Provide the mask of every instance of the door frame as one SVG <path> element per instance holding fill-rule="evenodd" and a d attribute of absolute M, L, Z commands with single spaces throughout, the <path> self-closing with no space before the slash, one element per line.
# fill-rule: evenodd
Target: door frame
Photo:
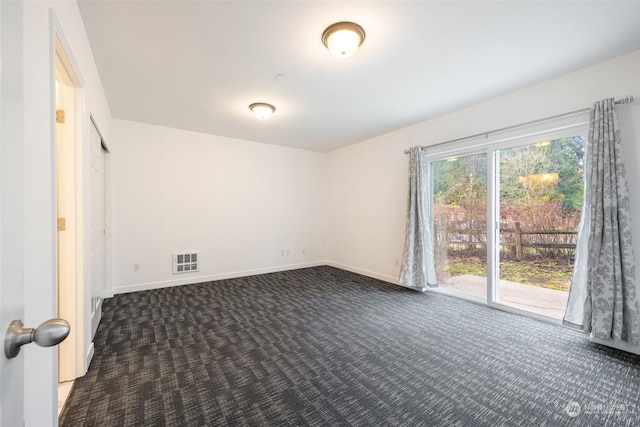
<path fill-rule="evenodd" d="M 87 370 L 93 355 L 88 315 L 90 302 L 87 293 L 85 284 L 90 283 L 91 273 L 91 266 L 86 253 L 90 240 L 90 236 L 87 228 L 90 221 L 90 187 L 88 178 L 89 146 L 84 142 L 89 141 L 89 130 L 90 118 L 86 107 L 85 82 L 62 29 L 51 10 L 53 25 L 53 57 L 58 58 L 62 67 L 71 79 L 73 86 L 74 110 L 73 114 L 74 129 L 72 142 L 74 146 L 73 170 L 69 172 L 73 177 L 65 191 L 74 193 L 74 224 L 70 224 L 75 231 L 73 247 L 68 255 L 70 267 L 74 272 L 74 284 L 62 295 L 58 295 L 58 300 L 64 298 L 71 301 L 67 309 L 58 314 L 69 321 L 75 333 L 70 334 L 71 340 L 68 345 L 71 350 L 64 355 L 73 359 L 68 362 L 68 370 L 74 374 L 71 379 L 83 376 Z M 55 85 L 55 61 L 52 70 L 52 85 Z M 57 177 L 59 171 L 55 170 L 53 180 Z M 56 256 L 60 260 L 60 253 Z"/>

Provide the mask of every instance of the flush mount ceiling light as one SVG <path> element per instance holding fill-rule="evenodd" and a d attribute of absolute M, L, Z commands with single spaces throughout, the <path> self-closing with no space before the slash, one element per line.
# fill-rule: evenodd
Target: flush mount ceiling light
<path fill-rule="evenodd" d="M 365 38 L 365 31 L 360 25 L 350 22 L 337 22 L 331 25 L 324 30 L 322 37 L 322 42 L 332 54 L 338 57 L 345 58 L 354 54 Z"/>
<path fill-rule="evenodd" d="M 253 112 L 256 117 L 260 119 L 266 119 L 270 117 L 274 113 L 276 109 L 273 105 L 266 103 L 254 103 L 249 105 L 249 109 Z"/>

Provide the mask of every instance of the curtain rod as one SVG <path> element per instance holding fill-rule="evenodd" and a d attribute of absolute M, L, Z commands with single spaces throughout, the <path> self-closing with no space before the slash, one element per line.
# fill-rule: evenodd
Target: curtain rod
<path fill-rule="evenodd" d="M 497 133 L 541 122 L 589 111 L 591 107 L 581 109 L 536 120 L 531 121 L 516 125 L 502 128 L 469 136 L 446 141 L 427 146 L 421 146 L 421 148 L 431 148 L 443 145 L 475 138 L 483 136 L 487 136 L 490 134 Z M 634 100 L 633 96 L 629 95 L 624 98 L 614 101 L 615 104 L 631 104 Z M 404 153 L 408 155 L 409 150 L 405 148 Z"/>

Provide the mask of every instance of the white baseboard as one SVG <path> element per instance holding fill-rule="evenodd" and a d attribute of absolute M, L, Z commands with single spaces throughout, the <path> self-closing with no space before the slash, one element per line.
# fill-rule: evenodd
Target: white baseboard
<path fill-rule="evenodd" d="M 631 345 L 627 343 L 623 342 L 616 342 L 608 340 L 603 340 L 591 337 L 592 342 L 614 348 L 624 351 L 640 355 L 640 347 Z"/>
<path fill-rule="evenodd" d="M 328 261 L 327 265 L 348 271 L 366 276 L 380 280 L 397 285 L 399 285 L 399 280 L 398 278 L 358 268 L 347 265 L 342 264 L 332 261 Z"/>
<path fill-rule="evenodd" d="M 94 355 L 95 348 L 94 347 L 94 342 L 92 341 L 89 346 L 86 357 L 85 362 L 85 366 L 83 367 L 83 371 L 84 371 L 81 376 L 84 376 L 87 372 L 91 362 Z"/>
<path fill-rule="evenodd" d="M 264 274 L 297 269 L 327 265 L 327 261 L 319 261 L 281 266 L 242 271 L 231 272 L 204 276 L 192 276 L 181 279 L 144 283 L 114 288 L 113 294 L 121 294 L 177 286 L 206 282 Z"/>

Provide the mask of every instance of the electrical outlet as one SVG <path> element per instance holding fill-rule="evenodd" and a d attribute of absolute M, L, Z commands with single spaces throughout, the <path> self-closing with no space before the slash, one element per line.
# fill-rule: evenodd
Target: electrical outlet
<path fill-rule="evenodd" d="M 286 256 L 289 256 L 290 255 L 290 251 L 288 248 L 286 251 Z"/>
<path fill-rule="evenodd" d="M 285 250 L 281 250 L 280 255 L 281 256 L 285 256 Z"/>
<path fill-rule="evenodd" d="M 134 263 L 133 266 L 133 271 L 140 271 L 140 264 L 138 263 Z"/>
<path fill-rule="evenodd" d="M 303 255 L 306 254 L 306 248 L 302 248 L 301 252 Z"/>

